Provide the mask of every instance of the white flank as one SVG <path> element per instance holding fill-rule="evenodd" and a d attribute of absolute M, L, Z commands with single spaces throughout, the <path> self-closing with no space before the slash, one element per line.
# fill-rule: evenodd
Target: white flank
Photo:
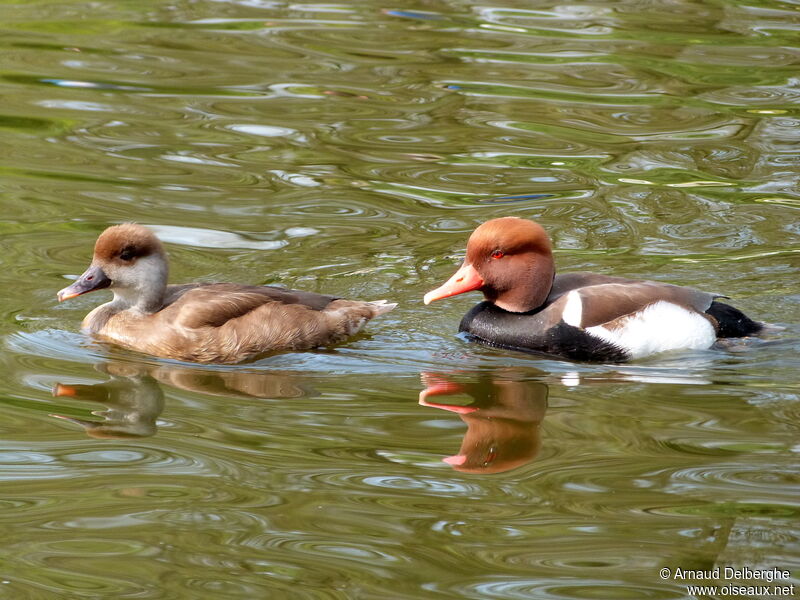
<path fill-rule="evenodd" d="M 577 387 L 580 383 L 580 374 L 576 372 L 565 372 L 561 377 L 561 383 L 566 386 L 571 387 Z"/>
<path fill-rule="evenodd" d="M 707 349 L 716 341 L 716 333 L 710 322 L 702 315 L 666 301 L 659 301 L 628 318 L 620 328 L 611 330 L 599 325 L 585 329 L 588 333 L 625 349 L 634 359 L 665 351 L 683 349 Z"/>
<path fill-rule="evenodd" d="M 566 302 L 562 314 L 562 318 L 565 323 L 577 327 L 581 327 L 582 311 L 582 300 L 578 291 L 574 290 L 568 293 Z"/>

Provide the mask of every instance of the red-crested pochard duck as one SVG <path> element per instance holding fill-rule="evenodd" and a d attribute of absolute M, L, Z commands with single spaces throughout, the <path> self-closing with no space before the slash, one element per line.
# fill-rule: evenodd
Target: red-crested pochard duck
<path fill-rule="evenodd" d="M 425 295 L 424 303 L 475 290 L 483 292 L 485 300 L 474 307 L 462 319 L 458 329 L 477 341 L 504 348 L 557 355 L 574 360 L 612 362 L 621 362 L 671 350 L 710 348 L 718 337 L 742 337 L 762 331 L 763 324 L 753 321 L 736 308 L 716 301 L 721 295 L 669 284 L 580 272 L 556 275 L 549 236 L 536 222 L 515 217 L 492 219 L 478 227 L 469 238 L 464 263 L 446 283 Z"/>
<path fill-rule="evenodd" d="M 96 241 L 91 265 L 74 283 L 58 292 L 59 302 L 93 291 L 108 288 L 115 294 L 113 300 L 94 309 L 83 320 L 83 330 L 95 336 L 127 348 L 160 357 L 202 363 L 237 363 L 269 352 L 308 349 L 340 342 L 358 332 L 368 320 L 393 309 L 396 305 L 381 300 L 373 302 L 345 300 L 332 296 L 268 286 L 254 286 L 229 283 L 199 283 L 167 285 L 168 271 L 167 256 L 159 239 L 148 228 L 131 223 L 108 227 Z"/>

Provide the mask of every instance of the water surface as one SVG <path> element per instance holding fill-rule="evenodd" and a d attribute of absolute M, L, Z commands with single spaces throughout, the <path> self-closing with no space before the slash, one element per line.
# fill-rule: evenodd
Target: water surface
<path fill-rule="evenodd" d="M 798 11 L 791 1 L 554 4 L 509 1 L 288 3 L 257 1 L 4 3 L 0 40 L 0 249 L 2 371 L 0 477 L 0 598 L 88 598 L 685 598 L 686 583 L 658 577 L 662 567 L 749 566 L 799 570 L 798 469 L 800 286 Z M 559 268 L 665 280 L 725 294 L 750 315 L 785 328 L 762 338 L 700 352 L 666 355 L 631 365 L 585 365 L 477 347 L 454 336 L 460 316 L 478 299 L 472 295 L 423 306 L 422 294 L 447 279 L 462 258 L 468 232 L 485 219 L 508 215 L 536 218 L 552 233 Z M 115 350 L 83 338 L 78 323 L 104 292 L 57 305 L 54 294 L 87 265 L 94 239 L 107 225 L 131 220 L 152 226 L 168 244 L 174 282 L 224 280 L 289 286 L 351 297 L 398 301 L 399 309 L 370 323 L 365 334 L 340 348 L 280 355 L 236 367 L 197 367 Z"/>

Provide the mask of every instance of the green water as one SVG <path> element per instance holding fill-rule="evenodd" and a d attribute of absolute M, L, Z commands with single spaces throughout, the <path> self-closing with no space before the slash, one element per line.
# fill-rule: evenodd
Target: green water
<path fill-rule="evenodd" d="M 0 383 L 0 599 L 93 598 L 511 599 L 724 597 L 690 595 L 684 581 L 660 577 L 659 569 L 787 568 L 800 586 L 798 453 L 800 317 L 800 109 L 800 10 L 790 1 L 531 3 L 517 0 L 303 3 L 256 0 L 228 1 L 78 2 L 0 2 Z M 723 349 L 668 355 L 626 366 L 576 364 L 477 347 L 455 337 L 458 320 L 478 298 L 471 294 L 424 307 L 421 295 L 450 276 L 462 256 L 467 235 L 479 222 L 506 214 L 536 218 L 552 232 L 559 268 L 657 279 L 723 293 L 749 314 L 785 329 Z M 339 348 L 270 357 L 244 367 L 200 368 L 124 352 L 92 342 L 77 332 L 83 315 L 105 298 L 103 291 L 58 305 L 54 294 L 87 266 L 95 236 L 108 225 L 131 220 L 152 226 L 168 244 L 173 279 L 278 284 L 351 297 L 399 301 L 398 310 L 367 325 L 367 333 Z M 459 387 L 461 394 L 427 399 L 482 407 L 467 416 L 418 403 L 419 392 L 436 381 Z M 471 456 L 463 471 L 441 461 L 460 452 Z"/>

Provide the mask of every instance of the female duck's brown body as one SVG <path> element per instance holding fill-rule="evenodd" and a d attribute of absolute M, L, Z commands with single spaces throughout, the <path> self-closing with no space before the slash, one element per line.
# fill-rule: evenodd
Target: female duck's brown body
<path fill-rule="evenodd" d="M 514 217 L 490 220 L 477 228 L 469 239 L 464 264 L 445 284 L 425 295 L 425 303 L 474 290 L 482 291 L 486 300 L 477 305 L 462 319 L 459 330 L 484 343 L 508 348 L 553 354 L 576 360 L 620 362 L 670 350 L 709 348 L 718 337 L 740 337 L 760 331 L 764 327 L 733 307 L 716 301 L 721 295 L 669 284 L 588 273 L 570 273 L 556 276 L 550 241 L 544 229 L 535 222 Z"/>
<path fill-rule="evenodd" d="M 57 294 L 60 301 L 99 289 L 110 288 L 114 295 L 113 300 L 94 309 L 83 320 L 83 329 L 91 334 L 124 347 L 161 357 L 201 363 L 237 363 L 269 352 L 308 349 L 340 342 L 359 331 L 367 321 L 394 308 L 396 304 L 345 300 L 332 296 L 267 286 L 252 286 L 229 283 L 203 283 L 167 285 L 168 269 L 166 255 L 158 238 L 146 228 L 134 223 L 109 227 L 97 240 L 91 265 L 77 281 Z"/>

